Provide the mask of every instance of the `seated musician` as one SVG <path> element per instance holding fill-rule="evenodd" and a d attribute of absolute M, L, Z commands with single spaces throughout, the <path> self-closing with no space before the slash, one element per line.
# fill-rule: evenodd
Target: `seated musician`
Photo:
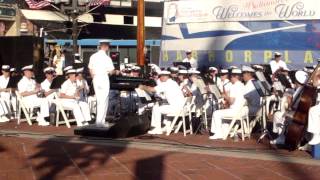
<path fill-rule="evenodd" d="M 171 78 L 172 79 L 176 81 L 178 80 L 178 73 L 179 69 L 176 67 L 171 67 L 168 69 L 171 74 L 170 76 Z"/>
<path fill-rule="evenodd" d="M 67 77 L 69 78 L 63 83 L 61 87 L 59 96 L 61 103 L 64 108 L 72 109 L 74 117 L 75 117 L 77 125 L 78 126 L 88 125 L 88 121 L 91 121 L 90 111 L 89 106 L 86 102 L 80 101 L 80 93 L 78 90 L 76 80 L 76 71 L 75 69 L 71 69 L 66 72 Z"/>
<path fill-rule="evenodd" d="M 207 92 L 205 83 L 204 82 L 201 78 L 200 76 L 200 72 L 196 70 L 190 70 L 189 73 L 190 76 L 189 77 L 191 84 L 192 82 L 191 86 L 190 90 L 191 90 L 193 96 L 195 96 L 195 101 L 194 101 L 196 109 L 197 109 L 201 108 L 204 104 L 205 103 L 204 96 Z"/>
<path fill-rule="evenodd" d="M 179 70 L 177 80 L 178 80 L 177 82 L 183 92 L 184 96 L 187 97 L 192 96 L 192 93 L 190 89 L 190 85 L 188 77 L 188 71 L 186 70 Z"/>
<path fill-rule="evenodd" d="M 221 93 L 224 93 L 229 92 L 231 84 L 230 80 L 229 79 L 229 71 L 226 69 L 222 69 L 221 68 L 220 73 L 221 84 L 218 85 L 218 87 Z"/>
<path fill-rule="evenodd" d="M 40 85 L 37 85 L 35 80 L 33 79 L 32 79 L 34 75 L 33 70 L 33 65 L 29 65 L 24 67 L 20 70 L 22 70 L 24 75 L 22 79 L 18 82 L 18 90 L 19 92 L 22 97 L 22 101 L 29 107 L 36 107 L 40 106 L 40 113 L 36 119 L 39 125 L 42 126 L 46 126 L 50 124 L 43 118 L 50 116 L 49 115 L 49 104 L 47 100 L 48 99 L 42 98 L 37 96 L 40 91 Z"/>
<path fill-rule="evenodd" d="M 177 113 L 179 111 L 183 108 L 185 101 L 184 95 L 183 94 L 178 84 L 170 78 L 170 72 L 166 71 L 160 71 L 159 76 L 160 82 L 158 82 L 156 87 L 151 87 L 143 85 L 140 85 L 139 88 L 148 92 L 154 92 L 158 94 L 163 94 L 165 99 L 168 101 L 168 104 L 158 105 L 153 106 L 152 113 L 151 126 L 155 128 L 147 132 L 150 134 L 162 134 L 162 129 L 161 124 L 162 122 L 161 117 L 162 115 L 171 114 Z"/>
<path fill-rule="evenodd" d="M 10 99 L 11 95 L 10 88 L 7 88 L 8 82 L 9 84 L 10 74 L 10 66 L 8 65 L 2 65 L 1 69 L 2 73 L 2 74 L 0 77 L 0 98 L 1 96 L 0 103 L 0 122 L 8 122 L 9 120 L 10 119 L 6 116 L 12 113 L 9 112 L 12 103 L 11 98 Z"/>
<path fill-rule="evenodd" d="M 279 135 L 277 136 L 279 137 L 269 142 L 272 144 L 284 144 L 285 142 L 285 135 L 284 137 L 285 128 L 284 124 L 285 124 L 285 117 L 290 115 L 285 113 L 292 105 L 292 100 L 296 98 L 295 97 L 299 95 L 303 86 L 305 83 L 308 77 L 308 75 L 306 72 L 302 71 L 297 71 L 295 75 L 296 79 L 296 84 L 295 86 L 296 88 L 294 93 L 290 92 L 285 93 L 281 103 L 282 105 L 281 111 L 278 111 L 274 113 L 273 118 L 273 132 Z"/>
<path fill-rule="evenodd" d="M 141 69 L 139 66 L 133 66 L 131 72 L 131 77 L 140 77 L 140 73 Z"/>
<path fill-rule="evenodd" d="M 79 100 L 84 102 L 88 102 L 87 98 L 89 91 L 89 86 L 86 79 L 83 76 L 83 74 L 84 68 L 78 68 L 76 71 L 77 75 L 76 76 L 77 80 L 76 81 L 78 90 L 80 93 L 80 98 Z"/>
<path fill-rule="evenodd" d="M 254 80 L 254 69 L 248 66 L 243 66 L 242 69 L 242 73 L 243 79 L 245 83 L 244 92 L 245 95 L 244 96 L 246 100 L 249 110 L 249 116 L 256 116 L 257 113 L 260 108 L 260 96 L 254 85 L 252 81 Z"/>
<path fill-rule="evenodd" d="M 228 124 L 223 124 L 222 121 L 224 117 L 231 117 L 237 114 L 245 104 L 244 91 L 244 85 L 241 81 L 240 79 L 241 73 L 242 73 L 240 69 L 232 69 L 231 74 L 231 84 L 229 93 L 223 95 L 225 100 L 229 106 L 228 108 L 224 109 L 216 110 L 213 114 L 211 126 L 211 132 L 215 134 L 214 135 L 209 137 L 209 139 L 222 139 L 226 129 L 228 128 Z"/>
<path fill-rule="evenodd" d="M 56 89 L 50 89 L 50 87 L 54 78 L 55 74 L 55 69 L 52 67 L 48 67 L 44 69 L 45 76 L 46 78 L 41 84 L 41 90 L 43 91 L 44 95 L 48 101 L 49 103 L 50 121 L 53 125 L 55 118 L 54 120 L 55 114 L 54 114 L 56 110 L 55 104 L 53 102 L 55 97 L 54 94 L 56 91 Z"/>
<path fill-rule="evenodd" d="M 215 85 L 220 86 L 221 82 L 220 76 L 219 78 L 218 75 L 218 69 L 215 67 L 209 67 L 208 71 L 209 79 L 209 84 L 217 84 Z"/>

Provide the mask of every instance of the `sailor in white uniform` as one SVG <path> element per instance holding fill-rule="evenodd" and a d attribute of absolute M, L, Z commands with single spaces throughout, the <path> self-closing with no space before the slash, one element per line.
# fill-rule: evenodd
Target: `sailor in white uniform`
<path fill-rule="evenodd" d="M 191 66 L 191 68 L 196 69 L 198 68 L 198 64 L 197 59 L 196 59 L 192 57 L 192 52 L 191 50 L 187 50 L 186 53 L 186 58 L 182 60 L 184 61 L 181 62 L 189 62 Z"/>
<path fill-rule="evenodd" d="M 54 96 L 54 92 L 56 92 L 56 90 L 50 88 L 51 85 L 54 78 L 55 69 L 52 67 L 48 67 L 44 69 L 44 71 L 46 78 L 41 84 L 41 90 L 45 91 L 44 92 L 45 97 L 46 97 L 50 104 L 53 102 Z"/>
<path fill-rule="evenodd" d="M 231 117 L 237 114 L 245 104 L 244 91 L 244 84 L 240 81 L 241 71 L 240 69 L 232 69 L 231 74 L 231 81 L 232 85 L 230 87 L 230 91 L 229 93 L 224 95 L 224 99 L 227 101 L 230 106 L 226 109 L 216 110 L 213 114 L 211 126 L 211 132 L 216 134 L 213 135 L 208 138 L 212 139 L 222 139 L 226 129 L 228 128 L 228 124 L 224 125 L 222 121 L 224 117 Z"/>
<path fill-rule="evenodd" d="M 76 68 L 77 78 L 77 86 L 80 93 L 80 101 L 83 101 L 88 103 L 88 96 L 89 90 L 89 86 L 86 79 L 83 76 L 83 74 L 84 68 L 78 68 L 77 70 Z"/>
<path fill-rule="evenodd" d="M 229 79 L 229 73 L 227 69 L 221 69 L 220 72 L 220 76 L 221 82 L 222 83 L 218 84 L 218 87 L 221 93 L 228 93 L 230 89 L 231 83 Z"/>
<path fill-rule="evenodd" d="M 243 74 L 242 74 L 244 82 L 245 82 L 245 90 L 244 94 L 249 110 L 249 115 L 254 117 L 257 113 L 260 108 L 261 104 L 260 103 L 260 96 L 253 83 L 254 77 L 254 69 L 248 66 L 243 66 L 242 69 Z"/>
<path fill-rule="evenodd" d="M 282 54 L 278 52 L 275 52 L 274 54 L 274 58 L 271 62 L 270 60 L 271 71 L 272 69 L 272 74 L 273 74 L 280 70 L 287 69 L 288 69 L 286 63 L 282 60 L 281 59 Z"/>
<path fill-rule="evenodd" d="M 78 101 L 80 100 L 80 93 L 78 87 L 77 89 L 76 75 L 76 71 L 75 69 L 71 69 L 66 72 L 66 75 L 68 75 L 68 79 L 63 83 L 61 87 L 59 96 L 62 106 L 69 109 L 72 109 L 75 118 L 78 126 L 88 125 L 88 121 L 91 121 L 90 111 L 88 103 L 82 101 Z"/>
<path fill-rule="evenodd" d="M 6 117 L 6 115 L 11 114 L 10 109 L 12 103 L 11 102 L 11 92 L 10 88 L 7 88 L 8 82 L 9 84 L 10 74 L 10 66 L 8 65 L 2 65 L 2 74 L 0 77 L 0 98 L 1 96 L 0 103 L 0 122 L 6 122 L 10 120 Z"/>
<path fill-rule="evenodd" d="M 162 122 L 161 117 L 162 115 L 171 114 L 175 113 L 179 111 L 183 108 L 185 101 L 185 99 L 180 87 L 177 83 L 170 78 L 170 72 L 168 71 L 162 71 L 159 73 L 160 79 L 159 77 L 160 81 L 156 87 L 149 87 L 141 85 L 140 88 L 148 92 L 154 92 L 157 94 L 163 94 L 164 98 L 167 100 L 168 104 L 161 105 L 157 105 L 153 106 L 151 124 L 151 126 L 155 128 L 151 130 L 147 133 L 152 134 L 162 134 L 162 130 L 161 125 Z"/>
<path fill-rule="evenodd" d="M 40 98 L 36 95 L 40 92 L 40 85 L 37 85 L 34 79 L 32 79 L 34 75 L 33 72 L 33 65 L 29 65 L 24 67 L 20 70 L 22 70 L 24 75 L 22 79 L 18 82 L 18 90 L 20 94 L 22 97 L 22 101 L 29 107 L 36 107 L 40 106 L 40 114 L 38 114 L 37 120 L 39 125 L 42 126 L 46 126 L 50 124 L 43 118 L 50 116 L 49 115 L 49 104 L 46 98 Z"/>
<path fill-rule="evenodd" d="M 112 74 L 114 71 L 114 67 L 113 63 L 111 59 L 106 53 L 109 49 L 109 45 L 110 41 L 106 40 L 102 40 L 101 42 L 100 40 L 100 50 L 92 55 L 90 59 L 88 67 L 90 71 L 91 76 L 93 79 L 93 84 L 96 96 L 97 102 L 97 108 L 96 125 L 99 126 L 103 127 L 107 124 L 105 124 L 105 119 L 107 114 L 108 108 L 108 102 L 110 86 L 109 78 L 109 74 Z"/>

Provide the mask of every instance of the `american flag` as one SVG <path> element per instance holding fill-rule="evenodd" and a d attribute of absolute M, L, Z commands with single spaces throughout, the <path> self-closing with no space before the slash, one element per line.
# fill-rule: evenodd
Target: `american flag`
<path fill-rule="evenodd" d="M 41 9 L 47 6 L 50 6 L 50 2 L 53 0 L 25 0 L 28 5 L 30 9 Z"/>
<path fill-rule="evenodd" d="M 89 6 L 97 6 L 107 4 L 111 1 L 109 0 L 91 0 L 88 5 Z"/>

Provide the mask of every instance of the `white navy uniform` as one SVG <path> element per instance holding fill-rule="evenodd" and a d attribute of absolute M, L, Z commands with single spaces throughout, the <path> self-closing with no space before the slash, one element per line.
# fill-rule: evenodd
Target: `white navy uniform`
<path fill-rule="evenodd" d="M 0 107 L 3 114 L 7 114 L 10 113 L 10 109 L 11 105 L 15 108 L 16 103 L 12 100 L 11 99 L 11 92 L 1 92 L 0 94 L 1 100 L 0 98 L 0 103 L 1 107 Z M 3 74 L 1 77 L 0 75 L 0 89 L 6 89 L 9 81 L 10 77 L 5 78 Z M 0 114 L 1 116 L 1 112 Z"/>
<path fill-rule="evenodd" d="M 87 124 L 86 122 L 91 120 L 89 105 L 85 102 L 74 99 L 60 98 L 61 103 L 64 108 L 72 109 L 74 115 L 77 123 L 77 126 L 81 126 Z M 62 85 L 60 91 L 60 93 L 62 93 L 69 96 L 74 96 L 77 92 L 77 86 L 76 82 L 72 82 L 72 81 L 68 79 Z"/>
<path fill-rule="evenodd" d="M 180 87 L 179 86 L 176 82 L 171 79 L 169 79 L 165 82 L 158 83 L 158 84 L 155 88 L 157 94 L 163 94 L 168 103 L 169 104 L 158 106 L 160 105 L 155 105 L 153 108 L 152 113 L 151 126 L 156 128 L 153 131 L 160 134 L 162 133 L 161 124 L 161 117 L 162 115 L 175 113 L 183 108 L 185 101 L 185 99 Z"/>
<path fill-rule="evenodd" d="M 216 134 L 217 137 L 222 137 L 225 130 L 228 126 L 224 126 L 222 123 L 223 118 L 226 117 L 232 117 L 234 116 L 241 111 L 241 109 L 244 105 L 245 104 L 244 91 L 244 85 L 242 82 L 238 81 L 233 84 L 232 83 L 230 87 L 229 96 L 232 98 L 234 98 L 234 102 L 233 103 L 230 107 L 229 109 L 225 109 L 217 110 L 213 113 L 211 128 L 211 132 Z"/>
<path fill-rule="evenodd" d="M 279 60 L 279 62 L 277 62 L 274 60 L 273 59 L 270 63 L 271 69 L 273 74 L 274 73 L 280 68 L 287 69 L 288 69 L 286 64 L 283 60 Z"/>
<path fill-rule="evenodd" d="M 39 125 L 46 124 L 44 118 L 49 116 L 49 104 L 46 98 L 40 98 L 35 94 L 31 95 L 22 97 L 22 101 L 29 107 L 35 107 L 40 106 L 40 113 L 37 118 L 37 120 L 39 123 Z M 19 93 L 27 92 L 31 92 L 36 90 L 36 84 L 35 80 L 27 78 L 28 77 L 24 76 L 23 77 L 18 83 L 18 89 Z"/>
<path fill-rule="evenodd" d="M 93 84 L 96 96 L 97 102 L 97 109 L 96 124 L 99 126 L 104 126 L 108 108 L 108 102 L 110 86 L 109 78 L 108 74 L 115 69 L 111 59 L 106 53 L 105 51 L 101 50 L 99 50 L 99 51 L 93 54 L 90 58 L 88 68 L 92 71 L 93 75 Z"/>
<path fill-rule="evenodd" d="M 50 90 L 50 87 L 52 83 L 53 82 L 51 82 L 47 79 L 45 79 L 41 84 L 41 89 L 45 91 L 46 92 L 48 92 L 52 90 L 51 88 Z M 46 97 L 50 104 L 51 104 L 54 98 L 54 93 L 52 93 Z"/>

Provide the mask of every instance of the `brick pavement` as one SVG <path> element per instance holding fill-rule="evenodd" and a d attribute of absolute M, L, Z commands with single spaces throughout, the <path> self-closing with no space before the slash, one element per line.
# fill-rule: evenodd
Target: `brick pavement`
<path fill-rule="evenodd" d="M 227 157 L 206 155 L 194 153 L 193 154 L 187 153 L 156 150 L 151 150 L 123 147 L 119 147 L 101 146 L 89 144 L 78 144 L 67 142 L 57 142 L 49 140 L 38 140 L 26 138 L 4 137 L 0 137 L 0 180 L 23 180 L 38 179 L 42 180 L 53 179 L 132 179 L 160 180 L 167 179 L 228 179 L 317 179 L 320 174 L 320 166 L 314 166 L 279 162 L 231 158 Z"/>
<path fill-rule="evenodd" d="M 4 137 L 0 137 L 0 180 L 13 179 L 38 179 L 42 180 L 53 179 L 142 179 L 150 180 L 179 179 L 287 179 L 317 179 L 320 174 L 320 166 L 306 163 L 289 163 L 281 161 L 279 155 L 283 155 L 289 158 L 299 158 L 302 160 L 311 160 L 310 154 L 299 151 L 289 152 L 285 150 L 273 149 L 266 144 L 256 144 L 254 136 L 251 140 L 233 142 L 230 138 L 226 141 L 213 141 L 209 140 L 207 135 L 188 136 L 184 138 L 182 134 L 154 136 L 144 135 L 121 140 L 123 146 L 113 146 L 109 144 L 100 145 L 89 143 L 74 143 L 73 129 L 68 129 L 63 126 L 58 128 L 54 127 L 49 127 L 29 126 L 25 124 L 18 126 L 14 123 L 0 124 L 0 131 L 8 130 L 20 132 L 37 132 L 39 137 L 45 137 L 46 134 L 52 134 L 65 135 L 64 142 L 48 138 Z M 173 148 L 160 147 L 158 144 L 167 144 L 172 146 L 185 145 L 193 145 L 210 148 L 220 148 L 222 154 L 225 152 L 243 151 L 258 157 L 260 152 L 265 153 L 272 152 L 275 158 L 279 157 L 279 160 L 268 161 L 251 158 L 236 158 L 232 155 L 228 156 L 221 156 L 218 154 L 202 153 L 196 150 L 191 151 L 187 149 L 177 151 Z M 143 146 L 153 146 L 149 148 L 137 146 L 126 145 L 125 142 L 138 142 L 147 143 Z"/>

